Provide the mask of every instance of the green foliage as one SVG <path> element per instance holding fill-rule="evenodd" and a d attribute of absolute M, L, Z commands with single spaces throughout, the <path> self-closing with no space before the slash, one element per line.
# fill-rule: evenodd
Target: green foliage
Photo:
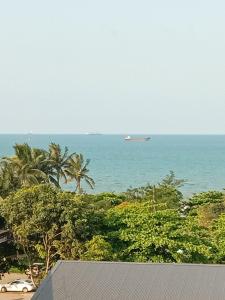
<path fill-rule="evenodd" d="M 212 226 L 211 230 L 212 240 L 214 244 L 214 246 L 216 250 L 214 254 L 214 262 L 219 263 L 225 263 L 225 213 L 222 213 L 217 220 L 215 220 L 213 225 Z"/>
<path fill-rule="evenodd" d="M 9 268 L 8 272 L 11 273 L 19 273 L 24 274 L 26 268 L 24 267 L 26 266 L 13 266 L 13 265 Z"/>
<path fill-rule="evenodd" d="M 28 144 L 24 144 L 16 144 L 14 147 L 15 155 L 11 157 L 5 157 L 0 160 L 0 197 L 5 198 L 11 193 L 23 187 L 29 187 L 33 185 L 51 183 L 59 188 L 62 178 L 66 184 L 68 181 L 68 176 L 70 180 L 75 180 L 77 185 L 76 190 L 80 193 L 84 192 L 81 186 L 81 181 L 84 180 L 92 189 L 94 186 L 94 180 L 87 175 L 89 171 L 87 168 L 90 160 L 85 161 L 83 155 L 74 153 L 69 154 L 67 146 L 63 151 L 59 145 L 54 143 L 50 143 L 48 151 L 37 148 L 31 148 Z"/>
<path fill-rule="evenodd" d="M 74 154 L 69 158 L 65 172 L 72 182 L 74 179 L 76 183 L 76 187 L 75 192 L 76 190 L 79 194 L 83 194 L 83 190 L 81 186 L 81 181 L 84 180 L 88 186 L 92 189 L 94 188 L 95 183 L 93 179 L 89 176 L 87 174 L 89 173 L 89 169 L 87 168 L 90 162 L 91 161 L 87 159 L 85 162 L 83 155 L 81 154 Z"/>
<path fill-rule="evenodd" d="M 67 177 L 65 171 L 69 159 L 73 154 L 69 155 L 67 146 L 66 148 L 65 146 L 64 153 L 59 145 L 52 142 L 49 146 L 48 161 L 49 159 L 49 166 L 52 170 L 50 178 L 51 182 L 52 182 L 58 187 L 60 187 L 60 179 L 63 178 L 65 183 L 67 183 Z"/>
<path fill-rule="evenodd" d="M 148 201 L 153 204 L 164 204 L 164 208 L 177 209 L 181 207 L 182 203 L 183 197 L 182 193 L 177 189 L 183 185 L 186 181 L 182 179 L 176 179 L 174 172 L 171 171 L 169 175 L 168 175 L 157 185 L 151 185 L 149 184 L 145 186 L 137 188 L 132 189 L 128 189 L 125 194 L 128 201 L 132 201 L 137 202 L 135 201 L 143 202 Z"/>
<path fill-rule="evenodd" d="M 221 214 L 225 212 L 225 202 L 220 203 L 220 202 L 216 203 L 209 203 L 201 205 L 196 209 L 198 221 L 199 221 L 199 224 L 205 227 L 209 227 L 213 221 L 217 219 L 220 215 Z"/>
<path fill-rule="evenodd" d="M 224 201 L 224 195 L 222 192 L 214 191 L 207 191 L 209 192 L 204 192 L 197 194 L 196 194 L 189 199 L 188 204 L 190 207 L 194 207 L 209 203 L 220 203 Z"/>
<path fill-rule="evenodd" d="M 11 157 L 5 157 L 0 160 L 0 228 L 10 228 L 14 238 L 14 244 L 0 245 L 0 262 L 7 271 L 12 263 L 2 258 L 14 254 L 16 250 L 26 255 L 26 264 L 31 266 L 34 261 L 44 262 L 45 275 L 58 259 L 93 260 L 108 260 L 152 262 L 225 263 L 225 197 L 223 192 L 211 191 L 197 194 L 184 201 L 183 196 L 179 189 L 186 181 L 182 179 L 177 179 L 172 171 L 159 183 L 155 185 L 148 185 L 133 189 L 121 194 L 112 193 L 86 194 L 81 186 L 83 181 L 93 189 L 94 181 L 89 175 L 89 160 L 85 160 L 82 154 L 70 153 L 67 148 L 63 149 L 58 144 L 50 143 L 48 151 L 32 147 L 26 144 L 14 145 L 15 155 Z M 62 180 L 66 183 L 70 180 L 76 181 L 76 192 L 65 192 L 60 187 Z M 25 267 L 23 262 L 20 267 L 14 264 L 15 268 Z"/>
<path fill-rule="evenodd" d="M 4 160 L 1 160 L 0 163 L 0 198 L 2 198 L 6 197 L 9 193 L 14 191 L 19 188 L 19 185 L 18 178 L 15 177 L 14 172 L 13 166 L 8 162 Z"/>
<path fill-rule="evenodd" d="M 10 164 L 13 169 L 15 178 L 18 178 L 19 185 L 22 187 L 33 185 L 33 184 L 46 183 L 48 182 L 48 177 L 46 173 L 45 174 L 46 152 L 40 149 L 32 148 L 27 144 L 16 144 L 14 147 L 15 152 L 15 156 L 8 158 L 4 159 Z"/>
<path fill-rule="evenodd" d="M 120 205 L 108 212 L 107 223 L 111 229 L 110 236 L 113 244 L 117 249 L 118 255 L 118 259 L 130 261 L 174 262 L 206 262 L 210 260 L 211 253 L 208 248 L 210 244 L 207 239 L 207 231 L 196 223 L 194 219 L 189 218 L 184 220 L 177 211 L 168 209 L 155 211 L 153 206 L 145 202 L 140 204 L 134 204 Z M 182 250 L 182 255 L 180 255 L 179 250 Z"/>
<path fill-rule="evenodd" d="M 168 175 L 166 175 L 164 179 L 158 184 L 165 187 L 167 186 L 171 187 L 178 188 L 182 187 L 187 181 L 188 180 L 182 179 L 177 179 L 174 172 L 172 171 L 170 171 Z"/>
<path fill-rule="evenodd" d="M 103 216 L 101 211 L 97 211 L 94 205 L 83 201 L 81 197 L 73 195 L 72 193 L 63 192 L 49 185 L 39 185 L 28 188 L 24 188 L 13 194 L 1 202 L 0 212 L 4 217 L 13 233 L 15 240 L 19 246 L 21 246 L 31 261 L 32 260 L 39 258 L 45 261 L 46 267 L 46 272 L 52 266 L 53 262 L 61 257 L 69 257 L 73 256 L 75 244 L 83 243 L 92 238 L 93 235 L 99 232 L 101 225 Z"/>
<path fill-rule="evenodd" d="M 108 209 L 120 204 L 124 201 L 126 200 L 126 196 L 124 194 L 106 193 L 99 193 L 101 194 L 92 195 L 91 197 L 91 201 L 96 204 L 94 205 L 100 209 Z"/>
<path fill-rule="evenodd" d="M 113 255 L 112 251 L 112 247 L 110 243 L 106 241 L 103 237 L 98 235 L 99 236 L 94 236 L 91 240 L 85 243 L 85 245 L 86 251 L 82 254 L 80 259 L 92 261 L 90 260 L 99 261 L 108 261 L 112 260 Z"/>

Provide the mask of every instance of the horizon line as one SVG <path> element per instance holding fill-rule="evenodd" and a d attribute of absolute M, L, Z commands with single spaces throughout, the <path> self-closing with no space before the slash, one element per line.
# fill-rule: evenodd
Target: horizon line
<path fill-rule="evenodd" d="M 71 132 L 73 133 L 65 132 L 21 132 L 0 132 L 0 135 L 222 135 L 220 136 L 225 135 L 225 133 L 145 133 L 141 132 L 135 133 L 129 132 L 121 133 L 117 133 L 97 132 L 83 132 L 85 133 L 79 132 Z"/>

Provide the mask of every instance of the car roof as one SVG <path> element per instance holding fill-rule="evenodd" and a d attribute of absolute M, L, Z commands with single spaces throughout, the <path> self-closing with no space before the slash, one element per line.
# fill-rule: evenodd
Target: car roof
<path fill-rule="evenodd" d="M 27 279 L 17 279 L 13 280 L 9 283 L 18 281 L 21 282 L 33 282 L 31 280 Z"/>

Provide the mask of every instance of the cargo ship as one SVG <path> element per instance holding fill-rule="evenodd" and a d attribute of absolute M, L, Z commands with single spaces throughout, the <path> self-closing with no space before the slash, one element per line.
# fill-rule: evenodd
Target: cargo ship
<path fill-rule="evenodd" d="M 141 142 L 149 141 L 150 139 L 150 137 L 135 137 L 127 136 L 123 139 L 126 141 Z"/>

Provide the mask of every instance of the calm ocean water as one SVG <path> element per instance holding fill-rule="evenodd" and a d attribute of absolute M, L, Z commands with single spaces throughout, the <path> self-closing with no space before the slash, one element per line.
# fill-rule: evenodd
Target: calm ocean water
<path fill-rule="evenodd" d="M 171 169 L 175 172 L 177 177 L 187 179 L 188 183 L 181 189 L 186 196 L 196 192 L 205 191 L 211 189 L 222 190 L 225 186 L 225 136 L 214 135 L 208 136 L 194 135 L 153 135 L 149 142 L 125 142 L 122 135 L 0 135 L 0 155 L 2 156 L 14 154 L 12 146 L 16 143 L 22 143 L 26 142 L 33 146 L 47 149 L 49 143 L 52 142 L 58 143 L 63 146 L 67 146 L 71 152 L 80 152 L 84 154 L 86 158 L 91 158 L 90 168 L 90 175 L 94 178 L 96 185 L 95 192 L 112 191 L 124 191 L 131 186 L 135 187 L 143 185 L 147 183 L 158 183 Z M 73 190 L 74 187 L 72 183 L 66 187 Z"/>

